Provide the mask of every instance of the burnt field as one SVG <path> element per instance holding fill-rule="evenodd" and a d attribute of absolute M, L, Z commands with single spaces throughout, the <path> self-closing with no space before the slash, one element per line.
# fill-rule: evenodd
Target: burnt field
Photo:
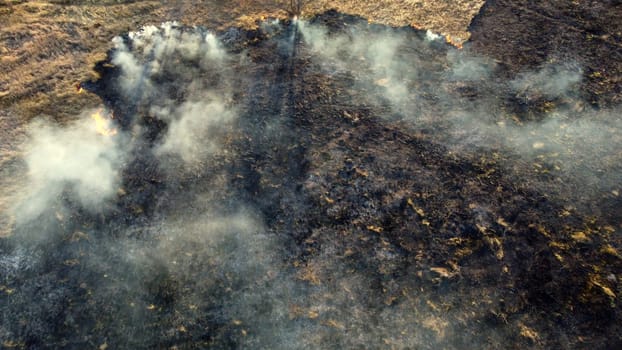
<path fill-rule="evenodd" d="M 314 349 L 321 348 L 453 349 L 478 348 L 616 348 L 622 346 L 620 305 L 622 186 L 620 182 L 622 147 L 618 65 L 602 57 L 621 55 L 619 36 L 600 33 L 583 46 L 552 47 L 557 38 L 536 37 L 539 19 L 556 28 L 581 24 L 542 19 L 540 12 L 489 1 L 471 24 L 472 40 L 459 49 L 434 32 L 371 23 L 362 18 L 331 11 L 303 20 L 264 20 L 255 30 L 232 28 L 216 31 L 169 22 L 117 36 L 106 58 L 95 66 L 99 79 L 82 82 L 78 88 L 101 99 L 103 107 L 62 126 L 41 120 L 30 125 L 21 158 L 2 169 L 3 177 L 16 179 L 13 207 L 1 216 L 10 233 L 0 240 L 1 341 L 5 348 L 178 348 Z M 528 18 L 511 31 L 530 39 L 531 46 L 505 42 L 489 22 L 495 15 L 512 22 L 508 12 Z M 563 36 L 584 35 L 584 29 L 561 31 Z M 539 39 L 543 50 L 528 51 Z"/>

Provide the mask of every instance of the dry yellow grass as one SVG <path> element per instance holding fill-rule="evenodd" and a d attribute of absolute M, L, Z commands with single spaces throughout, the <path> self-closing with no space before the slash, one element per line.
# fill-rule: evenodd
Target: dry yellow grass
<path fill-rule="evenodd" d="M 84 107 L 96 104 L 97 100 L 92 96 L 76 94 L 75 86 L 79 81 L 94 77 L 91 68 L 94 62 L 104 57 L 111 38 L 115 35 L 132 28 L 132 24 L 140 24 L 139 14 L 155 12 L 160 5 L 155 2 L 145 2 L 113 6 L 66 6 L 40 2 L 30 2 L 4 7 L 0 23 L 0 93 L 0 107 L 13 109 L 26 120 L 44 113 L 60 120 L 75 114 Z"/>
<path fill-rule="evenodd" d="M 9 108 L 22 115 L 25 120 L 43 114 L 61 120 L 78 113 L 81 109 L 95 105 L 99 102 L 92 96 L 75 94 L 75 84 L 86 79 L 93 78 L 92 65 L 103 57 L 110 46 L 110 39 L 116 35 L 138 28 L 142 25 L 158 23 L 168 20 L 177 20 L 188 25 L 205 25 L 217 28 L 233 25 L 252 26 L 262 17 L 286 17 L 289 1 L 246 0 L 228 1 L 174 1 L 170 2 L 150 1 L 80 1 L 59 0 L 51 2 L 31 2 L 9 1 L 0 2 L 0 108 Z M 367 17 L 372 21 L 395 25 L 415 25 L 451 35 L 459 41 L 468 38 L 467 26 L 482 4 L 482 0 L 435 1 L 413 0 L 385 0 L 366 2 L 317 0 L 304 2 L 303 15 L 309 16 L 333 8 L 343 12 Z"/>
<path fill-rule="evenodd" d="M 41 116 L 61 122 L 75 118 L 85 109 L 100 105 L 101 101 L 93 94 L 76 94 L 76 84 L 97 77 L 93 69 L 96 62 L 104 59 L 114 36 L 138 29 L 144 25 L 173 20 L 189 25 L 200 25 L 220 29 L 230 26 L 255 27 L 260 19 L 270 17 L 287 18 L 290 0 L 240 0 L 226 1 L 218 0 L 190 1 L 76 0 L 29 1 L 17 0 L 0 0 L 0 141 L 0 166 L 14 163 L 19 158 L 18 145 L 25 132 L 24 127 L 28 121 Z M 431 1 L 423 0 L 386 0 L 363 2 L 344 0 L 305 0 L 301 11 L 303 16 L 310 16 L 331 9 L 365 17 L 372 21 L 397 26 L 412 25 L 451 35 L 459 41 L 469 38 L 466 28 L 484 0 Z M 1 176 L 0 212 L 6 211 L 11 193 L 10 189 L 15 187 L 10 176 Z M 10 218 L 0 217 L 0 226 L 9 228 Z M 0 232 L 1 237 L 8 232 Z"/>
<path fill-rule="evenodd" d="M 439 0 L 435 1 L 425 0 L 383 0 L 363 2 L 344 0 L 320 0 L 316 1 L 309 1 L 304 8 L 304 13 L 317 13 L 333 8 L 345 13 L 359 15 L 367 18 L 372 21 L 395 26 L 402 26 L 409 25 L 419 28 L 429 29 L 450 36 L 457 42 L 463 42 L 469 38 L 468 27 L 472 18 L 477 14 L 484 2 L 483 0 Z"/>

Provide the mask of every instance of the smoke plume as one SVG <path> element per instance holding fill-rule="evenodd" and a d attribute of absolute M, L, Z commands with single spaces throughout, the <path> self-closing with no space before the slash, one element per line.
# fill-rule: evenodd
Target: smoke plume
<path fill-rule="evenodd" d="M 122 150 L 122 136 L 110 137 L 98 134 L 95 123 L 88 115 L 96 111 L 88 111 L 77 121 L 65 127 L 61 127 L 42 122 L 37 122 L 30 126 L 29 139 L 24 146 L 25 162 L 28 169 L 28 189 L 15 211 L 19 223 L 33 220 L 59 202 L 64 194 L 73 197 L 85 208 L 94 212 L 104 211 L 107 202 L 113 200 L 120 182 L 120 174 L 126 151 Z"/>
<path fill-rule="evenodd" d="M 503 244 L 525 233 L 513 230 L 528 213 L 515 213 L 510 224 L 486 193 L 464 193 L 468 182 L 486 183 L 497 171 L 514 186 L 540 192 L 556 206 L 584 205 L 594 213 L 602 210 L 594 199 L 620 191 L 620 111 L 592 109 L 577 91 L 582 82 L 583 68 L 570 64 L 550 64 L 512 77 L 500 63 L 448 45 L 439 34 L 354 21 L 350 26 L 315 21 L 265 22 L 256 32 L 233 29 L 220 33 L 170 22 L 115 37 L 104 77 L 94 87 L 114 115 L 109 121 L 117 134 L 102 136 L 88 111 L 67 125 L 33 122 L 23 145 L 24 183 L 9 214 L 17 218 L 10 237 L 0 242 L 0 293 L 5 293 L 0 336 L 31 348 L 209 348 L 279 349 L 356 348 L 427 349 L 502 348 L 527 334 L 537 346 L 540 335 L 566 332 L 561 326 L 542 323 L 540 308 L 505 319 L 498 310 L 519 309 L 527 298 L 524 261 L 540 253 L 529 244 L 512 250 Z M 495 165 L 489 173 L 471 175 L 486 164 Z M 541 213 L 554 216 L 543 203 Z M 498 279 L 508 288 L 496 289 Z M 28 238 L 45 235 L 45 241 Z"/>

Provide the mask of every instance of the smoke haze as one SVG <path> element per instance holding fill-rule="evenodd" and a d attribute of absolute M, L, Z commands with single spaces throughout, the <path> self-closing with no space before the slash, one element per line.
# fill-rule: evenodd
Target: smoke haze
<path fill-rule="evenodd" d="M 27 186 L 28 191 L 15 211 L 19 223 L 35 219 L 58 201 L 66 187 L 83 207 L 94 212 L 103 211 L 106 202 L 114 198 L 120 181 L 120 172 L 124 158 L 124 153 L 121 149 L 121 137 L 110 138 L 98 134 L 94 123 L 86 112 L 76 123 L 63 127 L 38 122 L 30 126 L 29 140 L 24 150 L 29 182 Z"/>
<path fill-rule="evenodd" d="M 142 29 L 114 39 L 109 75 L 93 90 L 107 97 L 117 135 L 99 135 L 88 110 L 72 123 L 63 126 L 34 122 L 23 145 L 24 181 L 9 214 L 16 218 L 11 235 L 0 243 L 1 290 L 8 295 L 2 303 L 1 339 L 18 339 L 25 347 L 198 348 L 290 349 L 349 348 L 433 349 L 501 348 L 535 332 L 531 345 L 542 344 L 537 332 L 565 336 L 563 326 L 543 322 L 538 310 L 525 312 L 490 326 L 491 311 L 518 306 L 526 296 L 497 288 L 494 281 L 526 278 L 520 256 L 504 242 L 523 233 L 514 231 L 523 214 L 514 214 L 515 222 L 505 223 L 495 203 L 485 203 L 487 193 L 460 193 L 459 181 L 485 182 L 490 180 L 455 173 L 462 163 L 446 169 L 431 163 L 422 153 L 491 164 L 516 186 L 531 186 L 562 208 L 563 196 L 597 214 L 602 209 L 595 200 L 620 190 L 620 156 L 622 121 L 618 110 L 593 110 L 577 92 L 583 72 L 580 66 L 551 64 L 510 78 L 499 63 L 447 45 L 439 34 L 360 23 L 336 28 L 316 21 L 300 21 L 296 24 L 266 23 L 258 34 L 232 30 L 221 34 L 172 22 Z M 469 217 L 461 218 L 431 193 L 439 186 Z M 399 146 L 405 156 L 380 147 L 379 142 L 400 144 L 400 133 L 418 135 Z M 364 137 L 354 148 L 359 129 L 380 125 Z M 437 250 L 451 241 L 452 258 L 441 257 Z M 498 275 L 488 275 L 483 266 L 499 266 Z M 48 236 L 44 243 L 29 237 Z M 479 265 L 466 257 L 474 253 Z M 307 90 L 318 88 L 318 98 Z M 239 44 L 246 36 L 252 43 Z"/>
<path fill-rule="evenodd" d="M 527 162 L 548 163 L 554 176 L 559 176 L 560 182 L 571 181 L 571 185 L 558 191 L 576 191 L 576 186 L 585 189 L 578 197 L 588 197 L 588 201 L 595 199 L 592 194 L 602 195 L 618 188 L 620 184 L 617 178 L 618 164 L 610 158 L 622 142 L 618 131 L 622 121 L 618 110 L 597 110 L 590 107 L 577 91 L 583 75 L 581 67 L 570 63 L 547 64 L 536 71 L 524 72 L 511 79 L 500 79 L 503 75 L 501 68 L 493 61 L 472 53 L 467 49 L 439 49 L 441 37 L 429 32 L 421 39 L 408 37 L 409 33 L 375 33 L 368 35 L 355 35 L 363 28 L 354 26 L 341 33 L 330 34 L 323 26 L 303 22 L 299 28 L 303 37 L 328 70 L 344 70 L 355 77 L 360 89 L 372 92 L 379 88 L 395 113 L 386 114 L 391 120 L 402 119 L 414 130 L 425 130 L 450 126 L 447 134 L 436 133 L 434 137 L 443 144 L 459 152 L 494 152 L 502 149 L 520 156 Z M 508 108 L 507 99 L 515 100 L 523 109 Z M 519 169 L 519 177 L 534 177 Z M 549 182 L 539 189 L 545 191 L 552 189 Z"/>

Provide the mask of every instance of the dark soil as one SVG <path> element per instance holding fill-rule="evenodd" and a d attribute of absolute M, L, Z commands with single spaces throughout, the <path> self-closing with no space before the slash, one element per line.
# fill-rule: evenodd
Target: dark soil
<path fill-rule="evenodd" d="M 4 277 L 4 285 L 17 291 L 0 299 L 5 314 L 1 336 L 12 340 L 3 345 L 27 348 L 86 348 L 105 344 L 111 348 L 267 348 L 292 345 L 267 343 L 258 320 L 272 318 L 275 292 L 249 306 L 248 318 L 234 319 L 226 312 L 240 292 L 268 290 L 262 279 L 228 274 L 205 257 L 178 257 L 185 270 L 160 266 L 156 257 L 147 256 L 139 271 L 131 271 L 107 243 L 130 236 L 132 244 L 149 245 L 161 238 L 150 231 L 148 223 L 176 213 L 201 212 L 188 201 L 189 194 L 213 187 L 216 174 L 225 174 L 227 187 L 213 190 L 211 200 L 217 200 L 220 213 L 234 213 L 242 203 L 253 207 L 266 227 L 266 235 L 279 242 L 275 251 L 279 265 L 295 283 L 288 316 L 272 325 L 284 332 L 297 327 L 317 330 L 317 337 L 302 337 L 307 348 L 423 348 L 427 349 L 502 348 L 622 348 L 622 321 L 618 299 L 622 275 L 620 197 L 596 200 L 569 193 L 557 176 L 530 172 L 532 162 L 502 144 L 488 148 L 468 147 L 457 152 L 448 135 L 455 133 L 436 106 L 434 87 L 420 87 L 426 81 L 408 81 L 409 87 L 430 93 L 421 110 L 393 109 L 378 86 L 362 84 L 357 72 L 327 70 L 291 23 L 282 23 L 276 32 L 236 31 L 226 50 L 249 57 L 246 65 L 235 65 L 234 102 L 241 107 L 235 135 L 226 142 L 236 156 L 218 156 L 202 168 L 173 175 L 163 172 L 150 150 L 169 126 L 149 113 L 148 105 L 135 105 L 116 91 L 117 71 L 103 62 L 98 67 L 103 79 L 82 85 L 101 97 L 114 112 L 122 129 L 138 123 L 145 129 L 143 147 L 134 150 L 124 173 L 125 196 L 118 200 L 112 213 L 100 216 L 81 211 L 76 203 L 73 217 L 57 223 L 57 237 L 69 237 L 77 231 L 99 232 L 89 240 L 53 239 L 42 252 L 44 261 L 29 274 Z M 578 97 L 602 109 L 619 103 L 622 73 L 620 4 L 613 1 L 555 7 L 530 1 L 489 1 L 471 26 L 472 37 L 465 50 L 499 61 L 492 80 L 505 80 L 554 59 L 577 61 L 583 68 L 584 82 Z M 454 47 L 441 42 L 423 45 L 425 32 L 409 28 L 388 28 L 332 11 L 314 18 L 311 23 L 324 26 L 334 35 L 342 33 L 366 36 L 385 31 L 405 40 L 398 54 L 407 62 L 419 62 L 433 86 Z M 505 90 L 494 95 L 524 123 L 539 113 L 540 102 L 528 105 Z M 448 83 L 449 95 L 479 99 L 493 93 L 475 83 Z M 87 261 L 105 251 L 111 260 L 74 265 L 66 263 L 73 258 Z M 180 306 L 188 295 L 199 296 L 198 308 L 184 309 Z M 415 124 L 408 120 L 414 113 L 439 117 Z M 21 249 L 15 242 L 4 240 L 1 247 L 6 253 Z M 354 275 L 360 281 L 352 291 L 342 285 Z M 103 275 L 126 276 L 122 283 L 109 283 Z M 130 300 L 141 300 L 135 311 L 126 309 Z M 366 336 L 377 338 L 378 343 L 365 343 Z M 566 100 L 546 101 L 561 105 L 572 103 Z M 294 47 L 282 46 L 293 36 Z M 399 333 L 397 324 L 405 329 L 415 333 Z M 219 34 L 230 38 L 232 31 Z"/>

